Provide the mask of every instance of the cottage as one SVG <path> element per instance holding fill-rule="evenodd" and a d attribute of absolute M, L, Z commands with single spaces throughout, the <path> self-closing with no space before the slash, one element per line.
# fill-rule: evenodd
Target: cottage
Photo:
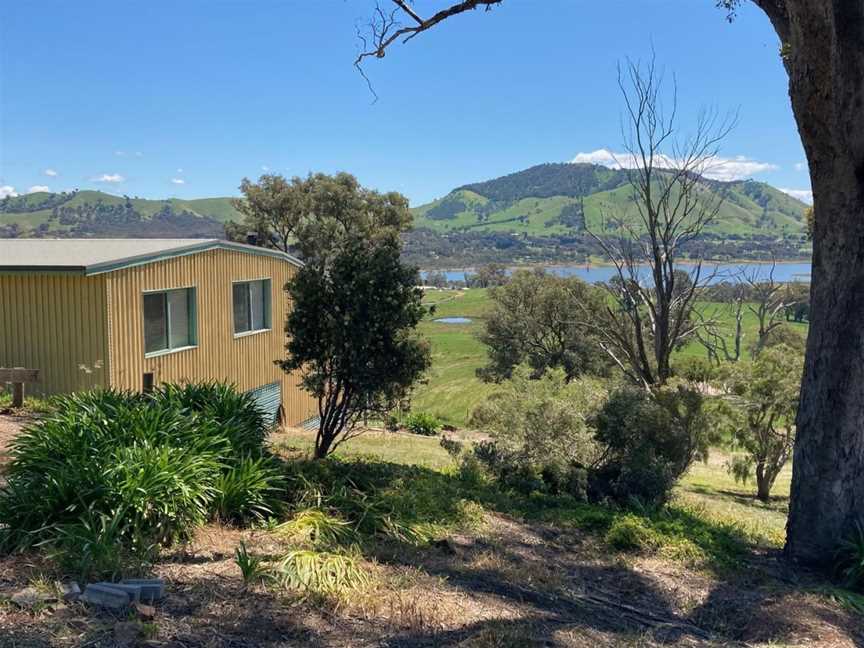
<path fill-rule="evenodd" d="M 299 386 L 299 376 L 286 374 L 273 362 L 284 355 L 284 323 L 290 304 L 283 287 L 300 263 L 287 253 L 215 239 L 0 239 L 0 367 L 25 367 L 39 370 L 39 382 L 28 386 L 28 392 L 47 395 L 103 387 L 141 391 L 164 382 L 218 380 L 233 383 L 238 389 L 254 393 L 270 416 L 296 425 L 314 416 L 315 403 Z"/>

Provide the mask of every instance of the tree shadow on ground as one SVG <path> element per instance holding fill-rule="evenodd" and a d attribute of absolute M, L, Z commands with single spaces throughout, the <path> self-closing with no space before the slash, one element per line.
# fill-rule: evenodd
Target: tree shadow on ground
<path fill-rule="evenodd" d="M 744 645 L 750 642 L 799 642 L 809 645 L 864 645 L 861 620 L 808 593 L 819 581 L 787 573 L 778 556 L 754 552 L 736 525 L 714 523 L 683 509 L 647 514 L 637 514 L 576 503 L 572 498 L 521 496 L 505 493 L 460 476 L 412 466 L 357 461 L 315 470 L 327 477 L 321 485 L 324 492 L 347 474 L 363 497 L 377 500 L 400 524 L 453 522 L 465 500 L 481 504 L 503 528 L 469 541 L 467 548 L 412 548 L 405 545 L 370 542 L 363 547 L 367 556 L 397 568 L 415 568 L 440 579 L 461 594 L 522 610 L 523 620 L 470 621 L 459 629 L 408 630 L 385 641 L 384 646 L 447 646 L 506 629 L 515 636 L 528 631 L 533 645 L 568 645 L 562 635 L 586 635 L 587 645 L 613 645 L 639 637 L 650 645 Z M 698 551 L 702 570 L 689 570 L 680 562 L 614 553 L 598 538 L 620 515 L 642 515 L 645 524 L 667 541 L 686 541 Z M 837 640 L 825 643 L 822 637 L 829 634 Z M 523 645 L 495 642 L 481 645 Z"/>

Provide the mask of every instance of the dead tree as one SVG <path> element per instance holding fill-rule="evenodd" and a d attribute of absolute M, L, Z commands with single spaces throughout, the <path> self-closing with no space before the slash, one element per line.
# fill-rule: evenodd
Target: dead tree
<path fill-rule="evenodd" d="M 618 81 L 625 103 L 625 119 L 622 127 L 625 155 L 617 164 L 627 170 L 631 189 L 632 212 L 614 216 L 615 235 L 587 230 L 615 266 L 616 280 L 606 285 L 612 300 L 603 321 L 588 323 L 598 335 L 603 347 L 616 363 L 633 381 L 646 387 L 665 383 L 671 374 L 670 359 L 674 350 L 693 337 L 705 325 L 693 314 L 696 297 L 711 279 L 704 270 L 701 255 L 691 260 L 687 266 L 682 263 L 683 249 L 694 244 L 717 214 L 723 199 L 723 186 L 713 183 L 709 188 L 706 176 L 716 162 L 719 145 L 734 124 L 734 117 L 721 119 L 715 111 L 701 111 L 691 136 L 682 136 L 677 125 L 677 90 L 673 82 L 668 108 L 664 105 L 663 80 L 653 60 L 646 66 L 631 62 L 619 67 Z"/>

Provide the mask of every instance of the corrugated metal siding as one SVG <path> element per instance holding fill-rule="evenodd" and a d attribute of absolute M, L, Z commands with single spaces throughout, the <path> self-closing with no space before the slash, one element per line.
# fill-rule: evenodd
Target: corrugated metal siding
<path fill-rule="evenodd" d="M 103 276 L 87 277 L 63 274 L 1 273 L 0 278 L 0 366 L 21 366 L 40 370 L 40 382 L 27 386 L 27 392 L 37 394 L 54 394 L 105 386 L 108 374 L 108 354 L 105 281 Z"/>
<path fill-rule="evenodd" d="M 290 262 L 275 258 L 224 250 L 213 250 L 117 271 L 105 274 L 108 290 L 111 349 L 111 384 L 117 387 L 141 390 L 144 372 L 153 372 L 156 383 L 212 379 L 231 382 L 244 392 L 275 382 L 280 383 L 286 423 L 292 424 L 304 420 L 316 410 L 316 403 L 298 386 L 298 376 L 285 374 L 273 361 L 284 357 L 284 324 L 289 305 L 283 286 L 296 269 Z M 145 359 L 143 335 L 143 292 L 148 291 L 195 286 L 197 294 L 197 347 Z M 235 338 L 233 333 L 232 281 L 271 278 L 271 327 L 269 331 Z"/>
<path fill-rule="evenodd" d="M 272 425 L 276 422 L 281 404 L 281 384 L 277 382 L 257 388 L 249 392 L 256 400 L 261 411 L 265 414 L 268 424 Z"/>

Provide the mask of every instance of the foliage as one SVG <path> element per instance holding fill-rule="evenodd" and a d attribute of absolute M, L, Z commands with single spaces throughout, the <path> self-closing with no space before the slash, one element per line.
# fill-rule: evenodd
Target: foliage
<path fill-rule="evenodd" d="M 835 569 L 837 573 L 843 580 L 845 586 L 860 592 L 864 590 L 864 525 L 859 520 L 851 534 L 841 540 L 835 555 Z"/>
<path fill-rule="evenodd" d="M 516 272 L 505 286 L 490 290 L 489 294 L 494 306 L 485 319 L 485 328 L 479 339 L 488 347 L 489 364 L 478 371 L 478 375 L 484 379 L 498 381 L 510 377 L 516 365 L 525 362 L 532 368 L 535 377 L 552 367 L 562 368 L 569 380 L 583 374 L 606 375 L 612 363 L 598 344 L 596 336 L 587 331 L 583 323 L 596 318 L 605 307 L 604 297 L 601 291 L 576 278 L 562 278 L 540 271 L 532 272 L 521 270 Z"/>
<path fill-rule="evenodd" d="M 249 554 L 245 542 L 241 541 L 239 545 L 235 550 L 235 556 L 234 561 L 240 570 L 244 585 L 251 585 L 265 580 L 268 576 L 268 571 L 263 559 L 259 556 Z"/>
<path fill-rule="evenodd" d="M 734 446 L 746 454 L 730 462 L 729 469 L 738 481 L 747 482 L 755 472 L 759 499 L 767 500 L 777 476 L 790 457 L 794 442 L 794 422 L 797 411 L 804 357 L 792 349 L 782 345 L 763 349 L 752 362 L 737 363 L 726 368 L 722 381 L 727 393 L 726 405 L 723 409 L 726 421 L 731 430 Z"/>
<path fill-rule="evenodd" d="M 594 499 L 609 499 L 621 503 L 639 502 L 644 505 L 653 506 L 665 503 L 673 486 L 694 460 L 706 458 L 710 441 L 713 437 L 711 414 L 700 392 L 686 385 L 679 384 L 652 391 L 628 387 L 620 388 L 613 392 L 595 418 L 596 440 L 603 449 L 602 455 L 589 474 L 589 495 Z"/>
<path fill-rule="evenodd" d="M 474 275 L 469 275 L 466 279 L 471 287 L 485 288 L 502 286 L 507 284 L 509 280 L 507 273 L 507 268 L 502 264 L 493 262 L 481 266 Z"/>
<path fill-rule="evenodd" d="M 413 412 L 406 417 L 404 422 L 404 426 L 410 433 L 427 436 L 436 436 L 440 430 L 442 425 L 439 419 L 433 415 L 425 412 Z"/>
<path fill-rule="evenodd" d="M 642 518 L 631 513 L 624 515 L 613 522 L 604 536 L 605 542 L 615 549 L 625 551 L 656 549 L 662 542 L 658 533 Z"/>
<path fill-rule="evenodd" d="M 356 237 L 344 241 L 340 248 L 328 255 L 313 258 L 297 272 L 287 286 L 293 305 L 286 324 L 288 358 L 280 363 L 286 371 L 301 370 L 303 387 L 318 399 L 321 417 L 316 442 L 315 453 L 318 458 L 325 456 L 353 433 L 359 421 L 371 414 L 382 418 L 407 396 L 412 386 L 429 365 L 429 348 L 413 331 L 426 312 L 421 303 L 422 293 L 417 287 L 417 269 L 401 264 L 398 237 L 378 237 L 373 240 Z"/>
<path fill-rule="evenodd" d="M 198 525 L 215 516 L 240 521 L 269 512 L 268 499 L 280 483 L 275 467 L 265 465 L 261 447 L 251 447 L 251 439 L 263 439 L 265 429 L 254 429 L 254 421 L 261 421 L 253 400 L 238 399 L 230 389 L 209 385 L 199 387 L 166 387 L 150 395 L 111 391 L 84 392 L 56 399 L 53 411 L 27 428 L 12 444 L 5 485 L 0 492 L 0 521 L 9 528 L 3 543 L 8 549 L 50 544 L 63 562 L 75 561 L 80 572 L 114 573 L 125 558 L 148 559 L 158 547 L 187 539 Z M 192 396 L 206 394 L 212 401 L 197 411 Z M 253 454 L 238 454 L 241 448 Z"/>
<path fill-rule="evenodd" d="M 213 508 L 217 517 L 222 521 L 240 524 L 263 520 L 277 512 L 279 501 L 278 497 L 284 487 L 281 467 L 270 457 L 257 457 L 245 456 L 233 461 L 231 466 L 221 472 L 215 483 L 215 496 Z"/>
<path fill-rule="evenodd" d="M 560 369 L 549 370 L 538 379 L 532 379 L 533 370 L 522 364 L 514 370 L 512 379 L 506 382 L 472 413 L 470 424 L 477 429 L 492 434 L 496 441 L 500 452 L 513 455 L 516 462 L 538 470 L 547 465 L 563 468 L 572 464 L 591 465 L 601 453 L 593 439 L 588 419 L 604 398 L 604 390 L 596 380 L 584 378 L 568 382 L 564 371 Z"/>
<path fill-rule="evenodd" d="M 683 380 L 693 383 L 710 383 L 717 375 L 717 369 L 715 365 L 708 361 L 702 358 L 691 356 L 682 356 L 673 361 L 673 375 Z"/>
<path fill-rule="evenodd" d="M 315 507 L 310 507 L 296 512 L 291 519 L 277 527 L 276 532 L 296 542 L 307 543 L 317 547 L 332 547 L 354 543 L 356 539 L 356 534 L 350 523 L 330 513 Z"/>
<path fill-rule="evenodd" d="M 356 556 L 311 549 L 296 549 L 287 553 L 276 568 L 276 577 L 283 586 L 316 595 L 340 595 L 358 589 L 367 583 L 369 578 Z"/>

